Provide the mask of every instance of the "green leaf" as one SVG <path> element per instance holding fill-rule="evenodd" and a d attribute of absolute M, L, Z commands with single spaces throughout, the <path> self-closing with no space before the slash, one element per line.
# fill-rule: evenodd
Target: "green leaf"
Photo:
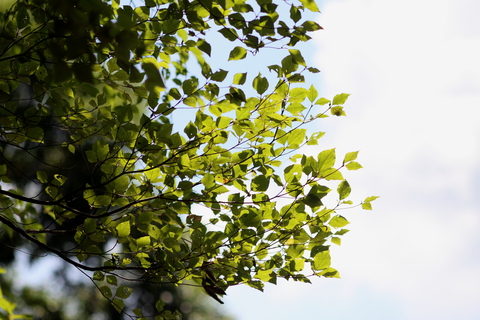
<path fill-rule="evenodd" d="M 233 81 L 233 84 L 243 85 L 246 81 L 247 75 L 246 71 L 245 73 L 239 73 L 235 74 Z"/>
<path fill-rule="evenodd" d="M 115 296 L 122 299 L 126 299 L 132 294 L 134 290 L 133 289 L 128 287 L 124 285 L 122 285 L 118 287 L 116 291 Z"/>
<path fill-rule="evenodd" d="M 234 41 L 238 39 L 238 35 L 235 29 L 229 28 L 224 28 L 218 31 L 218 32 L 222 34 L 225 38 L 231 41 Z"/>
<path fill-rule="evenodd" d="M 150 246 L 151 242 L 151 238 L 149 236 L 146 236 L 136 239 L 136 243 L 138 248 Z"/>
<path fill-rule="evenodd" d="M 335 148 L 331 149 L 330 149 L 322 151 L 318 156 L 318 164 L 319 166 L 318 171 L 321 175 L 326 169 L 328 169 L 332 168 L 335 164 L 336 157 L 335 152 Z"/>
<path fill-rule="evenodd" d="M 93 280 L 98 281 L 103 281 L 104 277 L 104 273 L 99 271 L 95 271 L 93 276 Z"/>
<path fill-rule="evenodd" d="M 20 67 L 19 73 L 23 75 L 30 75 L 34 74 L 37 70 L 39 66 L 39 62 L 37 61 L 30 61 L 28 62 L 22 63 Z M 28 17 L 28 14 L 27 15 Z"/>
<path fill-rule="evenodd" d="M 106 277 L 107 283 L 114 286 L 117 286 L 117 277 L 113 275 L 109 275 L 107 276 Z"/>
<path fill-rule="evenodd" d="M 158 299 L 155 304 L 155 307 L 158 312 L 162 312 L 164 308 L 165 304 L 165 303 L 162 299 Z"/>
<path fill-rule="evenodd" d="M 194 78 L 193 78 L 185 80 L 182 84 L 182 88 L 184 92 L 186 95 L 190 95 L 195 91 L 196 91 L 198 84 L 198 79 Z"/>
<path fill-rule="evenodd" d="M 300 103 L 296 102 L 289 104 L 287 108 L 285 109 L 293 115 L 298 115 L 303 111 L 307 108 L 306 107 Z"/>
<path fill-rule="evenodd" d="M 363 168 L 358 162 L 353 161 L 348 163 L 344 166 L 349 170 L 357 170 Z"/>
<path fill-rule="evenodd" d="M 320 11 L 315 1 L 313 0 L 300 0 L 300 1 L 305 7 L 306 8 L 313 12 L 320 12 Z"/>
<path fill-rule="evenodd" d="M 369 197 L 368 197 L 363 201 L 367 202 L 371 202 L 379 198 L 379 196 L 371 196 Z"/>
<path fill-rule="evenodd" d="M 315 103 L 315 104 L 320 105 L 325 105 L 330 103 L 331 101 L 325 98 L 322 98 L 318 99 Z"/>
<path fill-rule="evenodd" d="M 307 129 L 294 129 L 288 134 L 288 138 L 289 148 L 296 149 L 298 149 L 303 142 L 305 138 Z"/>
<path fill-rule="evenodd" d="M 356 160 L 358 155 L 359 151 L 354 151 L 356 152 L 350 152 L 345 155 L 344 158 L 343 162 L 344 164 L 351 161 Z"/>
<path fill-rule="evenodd" d="M 346 180 L 343 180 L 339 185 L 337 189 L 337 191 L 339 195 L 339 200 L 342 200 L 348 197 L 351 191 L 351 188 L 349 184 Z"/>
<path fill-rule="evenodd" d="M 94 233 L 97 228 L 97 223 L 96 219 L 88 218 L 86 218 L 84 222 L 84 229 L 87 234 Z"/>
<path fill-rule="evenodd" d="M 111 196 L 103 195 L 99 195 L 101 196 L 96 196 L 94 202 L 93 201 L 93 206 L 97 207 L 108 206 L 110 205 L 112 200 Z"/>
<path fill-rule="evenodd" d="M 37 178 L 41 183 L 47 183 L 48 181 L 48 177 L 46 173 L 47 172 L 42 171 L 38 171 L 36 172 Z M 3 174 L 5 174 L 4 172 Z M 5 167 L 6 169 L 6 166 Z"/>
<path fill-rule="evenodd" d="M 341 238 L 337 237 L 332 237 L 331 239 L 332 243 L 333 243 L 340 246 L 341 244 Z"/>
<path fill-rule="evenodd" d="M 238 29 L 242 29 L 245 28 L 246 24 L 245 19 L 242 14 L 238 13 L 234 13 L 230 15 L 229 14 L 228 19 L 229 23 L 233 26 Z"/>
<path fill-rule="evenodd" d="M 318 30 L 323 29 L 319 24 L 313 21 L 305 21 L 302 25 L 305 29 L 307 31 L 314 31 Z"/>
<path fill-rule="evenodd" d="M 291 90 L 290 91 L 289 95 L 290 99 L 288 99 L 292 102 L 303 102 L 307 96 L 309 92 L 307 89 L 303 88 L 294 88 Z"/>
<path fill-rule="evenodd" d="M 283 58 L 281 63 L 282 65 L 282 70 L 286 75 L 290 75 L 290 74 L 298 69 L 298 64 L 292 55 L 289 55 L 284 58 Z"/>
<path fill-rule="evenodd" d="M 309 100 L 309 101 L 313 103 L 318 96 L 318 92 L 314 86 L 312 84 L 311 87 L 309 89 L 308 96 L 307 96 Z"/>
<path fill-rule="evenodd" d="M 344 180 L 343 176 L 340 170 L 338 169 L 332 168 L 328 168 L 330 169 L 326 169 L 321 172 L 321 176 L 325 179 L 330 181 L 331 180 Z"/>
<path fill-rule="evenodd" d="M 362 205 L 362 209 L 367 210 L 372 210 L 372 206 L 370 202 L 365 202 L 360 205 Z"/>
<path fill-rule="evenodd" d="M 336 230 L 335 235 L 343 235 L 349 232 L 349 230 L 347 229 L 342 229 L 337 231 Z"/>
<path fill-rule="evenodd" d="M 198 40 L 196 45 L 200 50 L 204 52 L 209 56 L 211 56 L 211 45 L 203 39 L 199 39 L 201 40 Z"/>
<path fill-rule="evenodd" d="M 142 310 L 138 308 L 135 308 L 131 311 L 138 317 L 140 318 L 137 320 L 144 320 L 147 318 L 142 318 L 143 314 L 143 311 Z"/>
<path fill-rule="evenodd" d="M 126 237 L 130 235 L 130 222 L 128 221 L 127 221 L 119 223 L 116 227 L 118 237 Z"/>
<path fill-rule="evenodd" d="M 30 127 L 32 128 L 27 128 L 26 132 L 26 136 L 31 140 L 35 142 L 43 142 L 44 134 L 44 132 L 42 128 L 38 127 Z"/>
<path fill-rule="evenodd" d="M 290 55 L 293 57 L 293 61 L 297 64 L 304 66 L 306 66 L 306 64 L 305 60 L 302 55 L 300 51 L 296 49 L 289 49 Z"/>
<path fill-rule="evenodd" d="M 348 220 L 346 220 L 343 216 L 339 215 L 338 215 L 334 217 L 329 221 L 329 225 L 333 227 L 334 228 L 341 228 L 349 224 Z"/>
<path fill-rule="evenodd" d="M 288 77 L 288 81 L 292 83 L 301 83 L 305 82 L 305 78 L 303 74 L 297 73 L 295 73 Z"/>
<path fill-rule="evenodd" d="M 296 6 L 295 6 L 292 4 L 290 8 L 290 17 L 294 22 L 298 22 L 301 18 L 302 17 L 301 12 L 301 10 Z"/>
<path fill-rule="evenodd" d="M 152 90 L 156 87 L 165 88 L 165 84 L 161 75 L 157 67 L 154 63 L 142 63 L 142 67 L 146 73 L 148 78 L 146 84 L 146 86 L 148 90 Z"/>
<path fill-rule="evenodd" d="M 254 280 L 249 280 L 251 281 L 246 282 L 247 285 L 258 290 L 262 292 L 264 291 L 264 286 L 263 282 Z"/>
<path fill-rule="evenodd" d="M 350 94 L 343 93 L 341 94 L 335 95 L 335 96 L 332 102 L 333 105 L 341 105 L 345 103 L 348 98 Z"/>
<path fill-rule="evenodd" d="M 242 47 L 237 46 L 230 52 L 228 61 L 229 60 L 241 60 L 245 58 L 247 53 L 246 49 L 245 49 Z"/>
<path fill-rule="evenodd" d="M 45 189 L 46 193 L 53 199 L 56 199 L 58 193 L 58 189 L 56 187 L 52 186 L 47 186 Z"/>
<path fill-rule="evenodd" d="M 342 106 L 335 106 L 333 107 L 332 107 L 330 111 L 332 115 L 339 116 L 346 116 L 346 113 L 344 111 Z"/>
<path fill-rule="evenodd" d="M 261 192 L 267 191 L 269 185 L 270 179 L 265 177 L 264 175 L 261 175 L 257 176 L 252 179 L 252 183 L 251 185 L 252 191 Z"/>
<path fill-rule="evenodd" d="M 60 174 L 55 174 L 54 177 L 56 183 L 55 184 L 59 186 L 62 186 L 66 181 L 67 179 L 68 178 Z"/>
<path fill-rule="evenodd" d="M 221 82 L 225 79 L 228 74 L 228 71 L 221 69 L 220 70 L 212 74 L 210 78 L 212 79 L 210 80 Z"/>
<path fill-rule="evenodd" d="M 361 205 L 364 210 L 372 210 L 372 207 L 371 202 L 380 197 L 376 196 L 370 196 L 372 197 L 367 197 Z"/>
<path fill-rule="evenodd" d="M 312 208 L 316 208 L 322 205 L 322 203 L 320 199 L 317 195 L 309 193 L 304 199 L 304 203 L 308 205 L 308 206 Z"/>
<path fill-rule="evenodd" d="M 261 95 L 262 94 L 268 89 L 269 85 L 267 78 L 261 76 L 260 72 L 254 79 L 252 84 L 253 88 L 257 91 L 257 93 Z"/>
<path fill-rule="evenodd" d="M 103 286 L 99 287 L 99 289 L 102 295 L 107 298 L 111 298 L 112 297 L 112 293 L 110 287 L 106 286 Z"/>
<path fill-rule="evenodd" d="M 117 298 L 115 298 L 112 300 L 112 304 L 116 310 L 116 311 L 120 313 L 123 309 L 124 309 L 125 305 L 124 301 Z"/>
<path fill-rule="evenodd" d="M 259 270 L 255 276 L 255 278 L 265 282 L 269 282 L 275 284 L 277 283 L 277 276 L 275 272 L 270 269 L 268 270 Z"/>
<path fill-rule="evenodd" d="M 327 268 L 322 271 L 317 273 L 318 276 L 322 276 L 328 278 L 340 278 L 340 275 L 338 271 L 337 270 L 330 267 L 328 268 Z"/>
<path fill-rule="evenodd" d="M 313 261 L 312 269 L 315 270 L 322 270 L 328 268 L 331 264 L 331 260 L 330 251 L 326 250 L 328 251 L 322 251 L 315 254 Z"/>

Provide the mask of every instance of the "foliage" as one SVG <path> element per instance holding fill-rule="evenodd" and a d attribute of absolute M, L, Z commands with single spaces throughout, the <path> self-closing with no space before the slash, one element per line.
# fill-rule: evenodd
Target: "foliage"
<path fill-rule="evenodd" d="M 334 149 L 321 151 L 317 157 L 293 153 L 305 145 L 316 146 L 323 132 L 309 133 L 305 125 L 331 114 L 341 117 L 348 94 L 338 94 L 331 100 L 319 97 L 315 86 L 304 86 L 305 73 L 318 73 L 317 69 L 308 66 L 296 44 L 310 40 L 309 33 L 322 28 L 315 22 L 303 19 L 304 10 L 319 11 L 314 1 L 302 0 L 298 3 L 231 0 L 146 0 L 137 7 L 99 0 L 17 1 L 0 19 L 0 131 L 1 137 L 0 180 L 0 220 L 6 233 L 12 237 L 19 237 L 60 258 L 86 274 L 119 312 L 132 313 L 139 318 L 176 319 L 178 312 L 167 309 L 160 298 L 155 304 L 156 310 L 146 314 L 142 308 L 128 309 L 128 299 L 133 293 L 131 280 L 158 285 L 197 284 L 215 299 L 229 287 L 243 283 L 261 291 L 265 282 L 276 283 L 278 277 L 309 283 L 308 276 L 339 277 L 331 265 L 329 243 L 339 244 L 348 221 L 335 211 L 354 204 L 349 198 L 351 187 L 341 172 L 362 168 L 356 160 L 358 152 L 347 153 L 339 163 Z M 235 74 L 231 80 L 226 66 L 273 47 L 286 52 L 279 63 L 265 67 L 273 77 L 256 74 L 248 86 L 248 72 Z M 209 40 L 216 34 L 222 35 L 230 46 L 224 69 L 212 69 L 208 57 L 221 48 Z M 363 209 L 370 209 L 373 196 L 362 202 Z M 174 115 L 185 124 L 171 123 Z"/>
<path fill-rule="evenodd" d="M 2 290 L 4 286 L 0 286 L 0 319 L 31 319 L 31 316 L 22 314 L 18 314 L 15 310 L 17 306 L 16 304 L 12 302 L 12 299 L 8 299 L 4 294 Z M 5 269 L 1 268 L 0 269 L 0 274 L 4 274 L 5 273 Z M 4 281 L 0 281 L 1 284 L 2 283 Z"/>
<path fill-rule="evenodd" d="M 101 293 L 93 288 L 89 283 L 81 282 L 61 284 L 60 290 L 52 290 L 52 284 L 43 287 L 29 284 L 25 286 L 19 286 L 16 279 L 25 275 L 10 271 L 5 274 L 0 275 L 0 319 L 31 319 L 54 320 L 97 319 L 119 320 L 126 318 L 123 314 L 119 314 L 108 300 L 102 298 Z M 212 303 L 208 303 L 209 296 L 188 290 L 182 290 L 184 287 L 160 286 L 144 282 L 134 284 L 135 294 L 128 300 L 128 304 L 131 309 L 138 307 L 147 311 L 153 308 L 156 300 L 161 296 L 166 302 L 165 308 L 172 311 L 180 310 L 184 319 L 208 319 L 231 320 L 231 318 L 224 315 L 225 311 L 215 310 Z M 56 287 L 69 276 L 63 274 L 49 280 Z"/>

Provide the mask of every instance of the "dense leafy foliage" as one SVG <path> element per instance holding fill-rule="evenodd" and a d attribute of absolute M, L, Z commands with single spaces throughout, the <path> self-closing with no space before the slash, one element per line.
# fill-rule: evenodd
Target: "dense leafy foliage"
<path fill-rule="evenodd" d="M 128 298 L 132 294 L 131 281 L 147 282 L 151 284 L 196 284 L 216 299 L 231 285 L 246 284 L 261 291 L 265 282 L 276 283 L 278 277 L 309 283 L 309 276 L 338 277 L 338 272 L 330 266 L 330 243 L 339 244 L 348 221 L 336 212 L 337 208 L 352 206 L 349 196 L 351 189 L 342 172 L 362 168 L 356 160 L 358 152 L 349 152 L 338 162 L 335 149 L 321 151 L 317 156 L 294 154 L 301 147 L 317 145 L 324 132 L 308 133 L 307 124 L 330 115 L 341 116 L 348 94 L 338 94 L 332 100 L 320 98 L 315 86 L 305 86 L 305 73 L 318 73 L 317 69 L 308 66 L 302 54 L 295 46 L 310 39 L 309 33 L 322 28 L 315 22 L 303 19 L 304 11 L 319 11 L 314 1 L 287 2 L 231 0 L 146 0 L 136 7 L 102 0 L 19 0 L 0 19 L 0 180 L 0 219 L 4 231 L 12 237 L 20 237 L 57 256 L 85 273 L 119 312 L 133 312 L 137 318 L 155 316 L 159 319 L 174 319 L 179 312 L 166 309 L 161 298 L 155 304 L 156 310 L 147 314 L 140 308 L 128 310 Z M 285 55 L 278 63 L 260 68 L 267 76 L 245 72 L 229 75 L 228 64 L 273 48 L 284 51 Z M 209 57 L 217 50 L 228 50 L 228 60 L 222 64 L 224 69 L 212 69 Z M 219 34 L 229 42 L 220 48 L 209 40 Z M 371 209 L 372 196 L 360 203 L 364 209 Z M 172 123 L 173 115 L 183 123 Z"/>

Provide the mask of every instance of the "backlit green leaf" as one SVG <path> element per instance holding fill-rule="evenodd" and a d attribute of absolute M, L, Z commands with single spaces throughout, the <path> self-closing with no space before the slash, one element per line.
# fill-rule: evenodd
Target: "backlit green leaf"
<path fill-rule="evenodd" d="M 349 96 L 349 94 L 343 93 L 341 94 L 335 95 L 335 96 L 332 102 L 333 105 L 341 105 L 345 103 Z"/>
<path fill-rule="evenodd" d="M 348 197 L 351 191 L 351 188 L 349 184 L 349 183 L 345 180 L 339 184 L 337 191 L 339 195 L 339 200 L 342 200 Z"/>
<path fill-rule="evenodd" d="M 200 39 L 197 43 L 197 47 L 202 51 L 206 53 L 209 56 L 211 56 L 211 45 L 203 39 Z"/>
<path fill-rule="evenodd" d="M 337 215 L 330 220 L 329 225 L 335 228 L 341 228 L 349 224 L 348 220 L 346 220 L 343 216 Z"/>
<path fill-rule="evenodd" d="M 332 243 L 336 244 L 337 245 L 341 245 L 341 238 L 337 237 L 332 237 L 331 239 Z"/>
<path fill-rule="evenodd" d="M 103 296 L 107 298 L 111 298 L 112 297 L 112 293 L 110 288 L 107 286 L 103 286 L 99 288 L 99 289 Z"/>
<path fill-rule="evenodd" d="M 330 251 L 326 250 L 328 251 L 323 251 L 316 254 L 313 258 L 313 262 L 312 269 L 317 270 L 322 270 L 328 268 L 331 264 L 331 260 Z"/>
<path fill-rule="evenodd" d="M 221 82 L 225 79 L 228 74 L 228 71 L 221 69 L 220 70 L 212 74 L 210 78 L 215 81 Z"/>
<path fill-rule="evenodd" d="M 253 83 L 252 82 L 253 87 L 260 95 L 264 93 L 268 88 L 269 84 L 267 78 L 261 76 L 261 74 L 258 74 L 258 76 L 254 78 Z"/>
<path fill-rule="evenodd" d="M 122 222 L 116 226 L 117 233 L 118 237 L 125 237 L 129 235 L 130 235 L 130 222 L 128 221 L 124 221 L 126 222 Z"/>
<path fill-rule="evenodd" d="M 117 277 L 111 275 L 107 275 L 106 278 L 108 284 L 115 286 L 117 286 Z"/>
<path fill-rule="evenodd" d="M 345 165 L 348 170 L 357 170 L 362 168 L 362 167 L 358 162 L 352 161 L 350 162 Z"/>
<path fill-rule="evenodd" d="M 351 161 L 356 160 L 356 159 L 358 155 L 359 151 L 354 151 L 356 152 L 350 152 L 346 154 L 344 158 L 343 163 L 346 163 Z"/>
<path fill-rule="evenodd" d="M 300 0 L 300 1 L 305 7 L 306 8 L 313 12 L 320 12 L 320 11 L 315 1 L 313 0 Z"/>
<path fill-rule="evenodd" d="M 252 181 L 251 188 L 252 186 L 252 191 L 258 191 L 262 192 L 267 190 L 269 185 L 270 180 L 263 175 L 260 175 L 253 178 Z"/>
<path fill-rule="evenodd" d="M 246 81 L 247 75 L 247 73 L 236 73 L 233 80 L 233 84 L 243 85 Z"/>
<path fill-rule="evenodd" d="M 47 183 L 48 181 L 48 177 L 46 173 L 47 172 L 42 171 L 38 171 L 36 172 L 37 178 L 41 183 Z"/>
<path fill-rule="evenodd" d="M 151 238 L 149 236 L 145 236 L 138 239 L 136 239 L 136 243 L 138 247 L 142 247 L 149 246 Z"/>
<path fill-rule="evenodd" d="M 289 51 L 291 55 L 292 56 L 295 63 L 304 66 L 306 66 L 306 64 L 305 60 L 302 55 L 300 51 L 296 49 L 289 49 Z"/>
<path fill-rule="evenodd" d="M 237 46 L 230 52 L 228 60 L 240 60 L 245 58 L 247 53 L 246 49 L 242 47 Z"/>
<path fill-rule="evenodd" d="M 121 312 L 124 309 L 125 305 L 124 301 L 117 298 L 115 298 L 112 300 L 112 304 L 114 308 L 115 308 L 117 312 Z"/>
<path fill-rule="evenodd" d="M 332 168 L 335 164 L 336 157 L 335 153 L 335 149 L 333 148 L 334 149 L 330 149 L 322 151 L 318 156 L 318 166 L 319 164 L 318 172 L 322 173 L 323 172 L 327 169 L 328 169 Z"/>
<path fill-rule="evenodd" d="M 115 296 L 119 298 L 124 299 L 128 298 L 134 290 L 133 289 L 128 287 L 124 285 L 122 285 L 118 287 L 116 291 Z"/>
<path fill-rule="evenodd" d="M 231 41 L 234 41 L 238 39 L 238 35 L 235 29 L 229 28 L 224 28 L 220 30 L 219 29 L 219 34 L 220 33 L 227 39 Z"/>
<path fill-rule="evenodd" d="M 318 93 L 315 87 L 312 85 L 309 89 L 307 98 L 308 96 L 309 101 L 313 103 L 318 96 Z"/>

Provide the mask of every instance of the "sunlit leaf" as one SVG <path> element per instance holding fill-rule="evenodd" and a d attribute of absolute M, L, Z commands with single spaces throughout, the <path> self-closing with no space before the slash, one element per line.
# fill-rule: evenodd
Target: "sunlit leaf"
<path fill-rule="evenodd" d="M 239 47 L 237 46 L 230 52 L 228 60 L 240 60 L 245 58 L 247 53 L 246 49 L 242 47 Z"/>

